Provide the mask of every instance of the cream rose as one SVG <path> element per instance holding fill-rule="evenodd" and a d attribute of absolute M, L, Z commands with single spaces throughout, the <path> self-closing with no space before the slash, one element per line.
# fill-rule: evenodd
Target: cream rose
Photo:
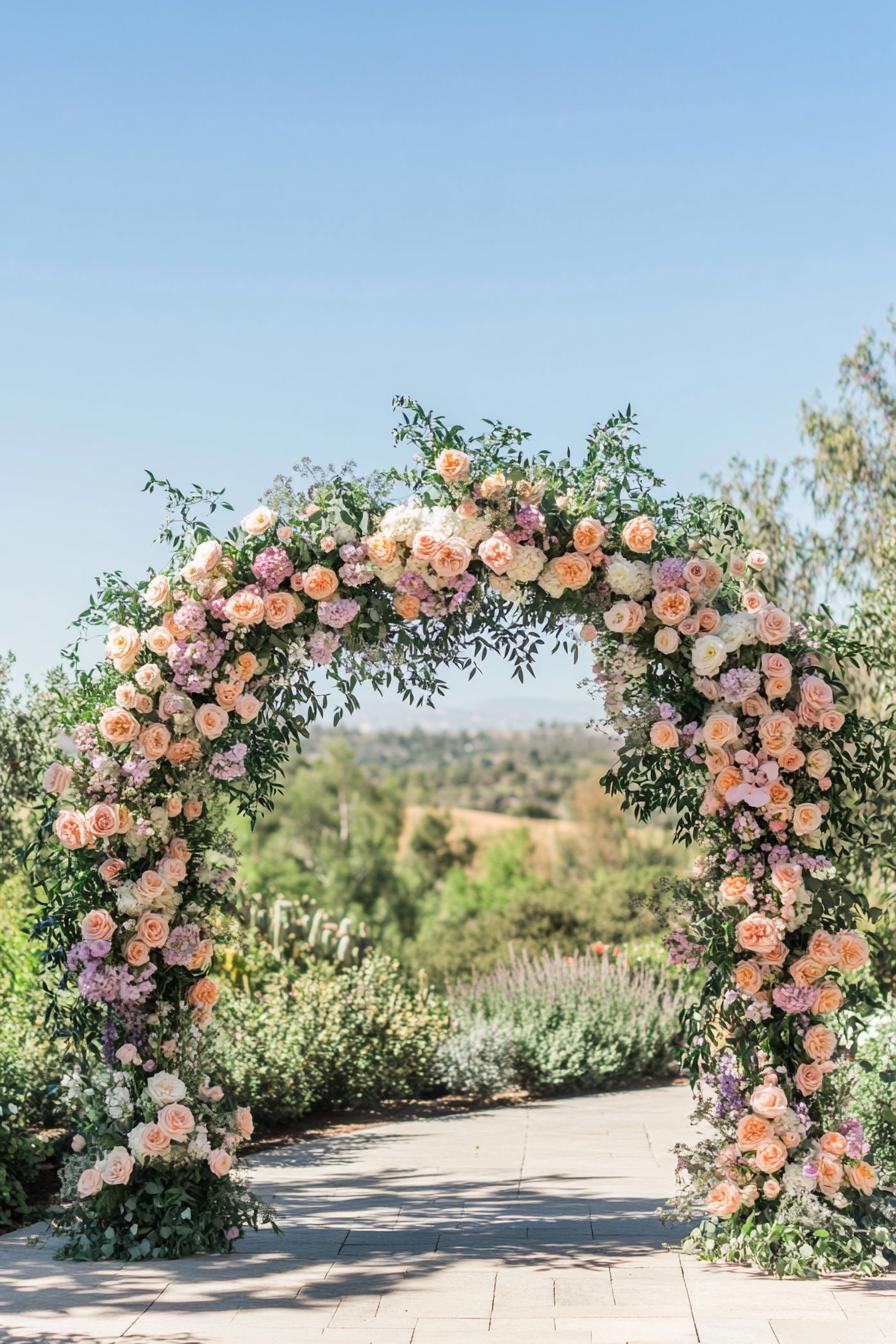
<path fill-rule="evenodd" d="M 197 730 L 207 739 L 214 740 L 221 736 L 228 726 L 229 718 L 227 711 L 221 708 L 218 704 L 209 702 L 200 706 L 196 711 L 195 722 Z"/>
<path fill-rule="evenodd" d="M 175 1102 L 179 1102 L 185 1097 L 187 1089 L 183 1081 L 176 1075 L 164 1071 L 160 1071 L 149 1078 L 147 1085 L 147 1090 L 151 1099 L 155 1106 L 162 1107 Z"/>
<path fill-rule="evenodd" d="M 82 1198 L 89 1198 L 99 1193 L 103 1185 L 103 1177 L 95 1165 L 85 1169 L 80 1175 L 77 1182 L 77 1193 Z"/>
<path fill-rule="evenodd" d="M 124 1185 L 129 1182 L 134 1166 L 133 1156 L 123 1146 L 116 1146 L 109 1151 L 102 1160 L 96 1165 L 105 1185 Z"/>
<path fill-rule="evenodd" d="M 241 524 L 242 529 L 248 536 L 259 536 L 264 534 L 276 523 L 277 515 L 274 511 L 265 506 L 259 506 L 243 517 Z"/>

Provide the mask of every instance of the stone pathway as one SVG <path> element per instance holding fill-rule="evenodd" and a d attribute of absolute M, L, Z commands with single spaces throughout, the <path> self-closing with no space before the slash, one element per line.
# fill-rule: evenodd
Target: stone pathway
<path fill-rule="evenodd" d="M 558 1335 L 564 1344 L 864 1344 L 896 1339 L 896 1277 L 875 1281 L 778 1282 L 742 1269 L 702 1265 L 663 1246 L 670 1235 L 654 1218 L 655 1207 L 672 1189 L 670 1146 L 687 1134 L 690 1099 L 686 1087 L 664 1087 L 390 1124 L 272 1151 L 253 1160 L 254 1183 L 279 1209 L 285 1236 L 262 1233 L 241 1241 L 234 1255 L 140 1265 L 73 1265 L 52 1260 L 52 1245 L 28 1246 L 22 1232 L 0 1238 L 0 1339 L 49 1343 L 114 1339 L 219 1344 L 437 1344 L 539 1344 Z"/>

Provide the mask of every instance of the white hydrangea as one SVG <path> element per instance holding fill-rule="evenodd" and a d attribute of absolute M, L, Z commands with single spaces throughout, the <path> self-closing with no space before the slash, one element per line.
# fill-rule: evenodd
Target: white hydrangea
<path fill-rule="evenodd" d="M 605 569 L 606 580 L 613 591 L 636 600 L 641 600 L 652 591 L 652 583 L 650 567 L 646 562 L 630 560 L 622 555 L 616 554 L 608 558 Z"/>
<path fill-rule="evenodd" d="M 454 522 L 454 535 L 460 537 L 473 551 L 483 539 L 491 533 L 492 529 L 487 521 L 480 513 L 471 518 L 463 518 L 455 515 Z"/>
<path fill-rule="evenodd" d="M 211 1149 L 211 1144 L 209 1140 L 206 1125 L 198 1124 L 195 1129 L 188 1145 L 187 1150 L 189 1156 L 201 1160 L 206 1159 Z"/>
<path fill-rule="evenodd" d="M 513 557 L 506 573 L 506 577 L 516 583 L 532 582 L 540 575 L 547 561 L 544 552 L 537 547 L 521 545 L 515 547 Z"/>
<path fill-rule="evenodd" d="M 145 907 L 136 893 L 133 882 L 125 882 L 118 888 L 116 904 L 118 912 L 125 916 L 138 916 Z"/>
<path fill-rule="evenodd" d="M 331 535 L 333 536 L 338 546 L 357 541 L 358 539 L 358 534 L 356 530 L 341 520 L 337 520 L 332 529 Z"/>
<path fill-rule="evenodd" d="M 538 578 L 537 583 L 550 596 L 554 598 L 558 598 L 562 596 L 565 591 L 565 587 L 562 582 L 558 579 L 554 570 L 547 565 Z"/>
<path fill-rule="evenodd" d="M 404 570 L 403 561 L 397 558 L 384 566 L 371 566 L 376 577 L 385 587 L 394 588 Z"/>
<path fill-rule="evenodd" d="M 122 1081 L 117 1081 L 123 1076 L 115 1075 L 116 1081 L 115 1085 L 106 1091 L 104 1100 L 106 1113 L 110 1118 L 120 1120 L 129 1118 L 133 1111 L 133 1107 L 127 1085 Z"/>
<path fill-rule="evenodd" d="M 383 535 L 406 546 L 410 546 L 414 536 L 420 530 L 424 511 L 416 501 L 409 501 L 404 504 L 394 506 L 386 511 L 377 530 Z"/>
<path fill-rule="evenodd" d="M 506 601 L 515 604 L 520 605 L 525 602 L 527 595 L 526 590 L 521 587 L 507 576 L 492 574 L 489 577 L 489 585 L 494 590 Z"/>

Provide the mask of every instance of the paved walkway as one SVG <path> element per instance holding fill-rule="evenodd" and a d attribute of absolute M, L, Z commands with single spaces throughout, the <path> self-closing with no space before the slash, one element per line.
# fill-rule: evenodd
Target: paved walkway
<path fill-rule="evenodd" d="M 50 1343 L 112 1339 L 233 1344 L 445 1344 L 539 1344 L 558 1335 L 563 1344 L 867 1344 L 896 1338 L 896 1277 L 866 1285 L 847 1281 L 777 1282 L 741 1269 L 705 1266 L 662 1246 L 669 1233 L 656 1222 L 653 1210 L 671 1188 L 670 1145 L 686 1134 L 690 1098 L 686 1088 L 667 1087 L 397 1123 L 272 1151 L 253 1161 L 255 1186 L 279 1206 L 285 1235 L 251 1234 L 232 1256 L 130 1266 L 74 1265 L 53 1261 L 51 1245 L 28 1247 L 22 1233 L 0 1238 L 0 1338 Z"/>

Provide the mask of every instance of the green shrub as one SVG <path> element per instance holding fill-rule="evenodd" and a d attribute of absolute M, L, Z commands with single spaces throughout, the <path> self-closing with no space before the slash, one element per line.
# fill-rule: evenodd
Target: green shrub
<path fill-rule="evenodd" d="M 598 1088 L 658 1073 L 672 1061 L 686 994 L 683 984 L 647 964 L 634 964 L 625 957 L 612 959 L 588 953 L 571 957 L 545 953 L 534 957 L 524 953 L 488 974 L 453 989 L 448 999 L 454 1034 L 466 1037 L 469 1057 L 474 1041 L 481 1040 L 488 1059 L 494 1057 L 495 1039 L 510 1039 L 508 1079 L 540 1095 Z M 475 1078 L 474 1061 L 468 1057 L 469 1077 Z M 482 1023 L 492 1027 L 492 1034 L 479 1028 Z"/>
<path fill-rule="evenodd" d="M 221 1002 L 217 1015 L 220 1065 L 234 1089 L 251 1098 L 256 1118 L 263 1123 L 297 1118 L 316 1109 L 352 1109 L 433 1092 L 438 1086 L 436 1055 L 447 1029 L 444 1007 L 421 982 L 409 986 L 396 962 L 374 951 L 358 965 L 340 970 L 325 962 L 313 963 L 293 982 L 282 981 L 258 995 L 230 993 Z"/>
<path fill-rule="evenodd" d="M 482 1011 L 475 1009 L 471 1012 L 459 1014 L 451 1033 L 441 1045 L 438 1056 L 438 1070 L 440 1081 L 449 1093 L 487 1097 L 513 1084 L 515 1080 L 513 1042 L 511 1027 L 506 1022 L 487 1018 Z"/>
<path fill-rule="evenodd" d="M 874 1160 L 885 1179 L 892 1180 L 896 1174 L 896 1051 L 896 1000 L 891 999 L 886 1008 L 870 1019 L 860 1039 L 856 1055 L 853 1098 L 855 1115 L 863 1124 Z"/>
<path fill-rule="evenodd" d="M 33 1178 L 38 1165 L 46 1153 L 48 1145 L 22 1128 L 22 1120 L 15 1103 L 0 1103 L 0 1227 L 17 1224 L 26 1219 L 30 1211 L 27 1187 Z"/>

